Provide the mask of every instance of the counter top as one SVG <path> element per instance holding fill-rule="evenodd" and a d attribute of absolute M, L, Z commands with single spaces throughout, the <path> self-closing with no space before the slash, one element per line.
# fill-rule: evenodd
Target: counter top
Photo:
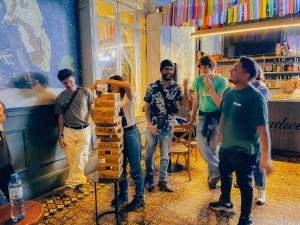
<path fill-rule="evenodd" d="M 296 103 L 300 103 L 300 99 L 269 99 L 269 102 L 289 102 L 292 103 L 290 102 Z"/>

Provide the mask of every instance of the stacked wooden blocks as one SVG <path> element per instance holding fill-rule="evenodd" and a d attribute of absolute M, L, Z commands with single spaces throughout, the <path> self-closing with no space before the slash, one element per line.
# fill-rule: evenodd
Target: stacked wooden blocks
<path fill-rule="evenodd" d="M 95 98 L 95 112 L 94 121 L 96 125 L 95 131 L 96 135 L 99 140 L 98 147 L 98 158 L 99 178 L 104 179 L 119 179 L 122 173 L 123 155 L 123 137 L 122 118 L 119 114 L 122 104 L 119 93 L 102 93 L 104 94 L 99 94 L 97 98 Z"/>

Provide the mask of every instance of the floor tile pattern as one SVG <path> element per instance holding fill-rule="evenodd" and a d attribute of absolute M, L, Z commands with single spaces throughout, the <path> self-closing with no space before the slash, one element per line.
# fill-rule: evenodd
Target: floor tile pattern
<path fill-rule="evenodd" d="M 240 209 L 240 196 L 239 189 L 232 188 L 232 198 L 237 210 L 237 215 L 230 217 L 223 217 L 214 213 L 207 208 L 209 202 L 218 200 L 220 192 L 220 190 L 209 190 L 207 183 L 207 167 L 204 161 L 198 156 L 197 162 L 193 156 L 191 162 L 191 167 L 192 181 L 188 182 L 188 174 L 184 171 L 170 174 L 168 179 L 174 189 L 174 193 L 167 193 L 159 192 L 157 186 L 152 194 L 145 191 L 145 208 L 129 213 L 122 213 L 122 224 L 153 225 L 236 225 Z M 300 225 L 300 165 L 295 159 L 292 163 L 280 161 L 273 161 L 274 171 L 267 179 L 267 204 L 264 206 L 258 206 L 254 205 L 253 212 L 253 221 L 255 225 Z M 64 224 L 64 225 L 87 224 L 95 224 L 94 219 L 94 194 L 91 193 L 82 199 L 77 201 L 60 211 L 45 218 L 41 225 Z M 99 184 L 97 188 L 99 200 L 99 211 L 111 210 L 110 203 L 113 197 L 113 184 Z M 100 224 L 115 224 L 114 216 L 109 215 L 99 220 Z M 48 197 L 39 198 L 43 202 L 56 197 L 55 193 L 51 193 Z M 133 183 L 130 179 L 130 198 L 133 194 Z M 178 162 L 183 164 L 183 160 Z"/>

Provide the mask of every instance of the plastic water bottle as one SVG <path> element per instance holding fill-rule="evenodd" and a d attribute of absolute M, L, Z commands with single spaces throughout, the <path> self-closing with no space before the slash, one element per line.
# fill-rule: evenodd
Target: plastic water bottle
<path fill-rule="evenodd" d="M 8 186 L 9 191 L 9 195 L 11 207 L 11 218 L 14 223 L 23 219 L 25 214 L 24 200 L 23 195 L 23 189 L 21 180 L 19 178 L 17 173 L 13 173 L 12 175 L 11 173 L 11 179 Z"/>

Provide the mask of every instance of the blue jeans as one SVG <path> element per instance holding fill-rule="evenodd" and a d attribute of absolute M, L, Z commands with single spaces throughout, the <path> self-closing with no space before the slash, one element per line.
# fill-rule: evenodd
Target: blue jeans
<path fill-rule="evenodd" d="M 170 146 L 172 141 L 172 131 L 162 131 L 157 135 L 153 135 L 148 129 L 146 136 L 147 147 L 146 148 L 146 157 L 145 161 L 146 167 L 146 176 L 148 180 L 147 180 L 149 184 L 153 184 L 154 182 L 154 155 L 158 141 L 159 141 L 160 145 L 160 160 L 159 177 L 159 181 L 166 181 L 167 179 L 167 172 L 169 161 Z"/>
<path fill-rule="evenodd" d="M 144 193 L 144 178 L 141 165 L 141 139 L 140 134 L 138 128 L 134 127 L 136 128 L 129 130 L 128 131 L 124 130 L 124 149 L 123 154 L 124 152 L 123 167 L 123 172 L 121 176 L 121 180 L 119 183 L 120 193 L 118 194 L 124 198 L 128 198 L 128 189 L 127 168 L 127 163 L 129 160 L 130 168 L 130 172 L 133 179 L 135 183 L 135 196 L 137 196 L 142 197 Z"/>
<path fill-rule="evenodd" d="M 266 179 L 266 175 L 265 170 L 261 171 L 260 166 L 261 155 L 259 155 L 259 159 L 257 164 L 254 170 L 254 174 L 253 172 L 255 184 L 256 188 L 260 190 L 264 190 L 265 188 Z"/>
<path fill-rule="evenodd" d="M 219 159 L 216 147 L 212 148 L 208 142 L 207 137 L 203 136 L 202 132 L 203 130 L 204 120 L 203 116 L 199 116 L 197 125 L 196 134 L 197 146 L 202 156 L 206 162 L 208 166 L 208 178 L 212 178 L 220 176 L 218 165 L 219 163 Z M 216 131 L 217 125 L 216 123 L 215 126 L 214 131 L 212 135 L 211 140 L 213 140 L 216 134 L 215 129 Z"/>
<path fill-rule="evenodd" d="M 219 165 L 221 176 L 221 192 L 220 201 L 224 203 L 228 203 L 232 201 L 230 196 L 231 194 L 232 180 L 232 173 L 235 171 L 237 179 L 237 184 L 239 185 L 241 194 L 241 217 L 248 218 L 251 214 L 253 195 L 253 189 L 252 184 L 253 172 L 258 160 L 258 154 L 252 155 L 247 154 L 243 151 L 237 147 L 230 149 L 220 149 L 219 153 L 220 161 Z"/>

